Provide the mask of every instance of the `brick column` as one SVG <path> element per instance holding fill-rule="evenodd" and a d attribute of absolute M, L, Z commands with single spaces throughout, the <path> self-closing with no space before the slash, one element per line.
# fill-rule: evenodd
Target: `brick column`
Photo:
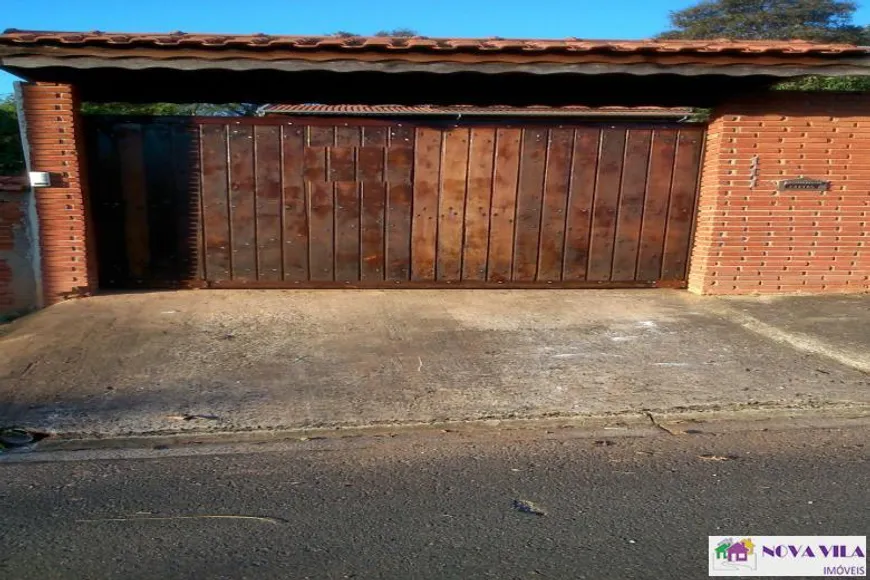
<path fill-rule="evenodd" d="M 73 86 L 49 83 L 22 83 L 20 95 L 31 171 L 49 171 L 52 175 L 51 187 L 36 190 L 36 206 L 39 223 L 40 246 L 44 305 L 49 305 L 70 297 L 87 294 L 96 288 L 95 256 L 88 250 L 92 242 L 87 231 L 87 199 L 83 174 L 84 156 L 78 101 Z"/>
<path fill-rule="evenodd" d="M 709 127 L 702 176 L 697 226 L 689 276 L 689 289 L 695 293 L 712 294 L 863 292 L 870 290 L 870 94 L 788 93 L 771 92 L 727 104 L 715 111 Z M 802 177 L 831 181 L 829 191 L 777 191 L 775 180 Z"/>

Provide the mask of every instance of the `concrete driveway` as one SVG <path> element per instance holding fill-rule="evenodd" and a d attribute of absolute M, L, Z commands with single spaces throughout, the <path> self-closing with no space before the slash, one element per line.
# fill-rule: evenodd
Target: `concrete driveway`
<path fill-rule="evenodd" d="M 164 292 L 106 295 L 63 303 L 0 328 L 0 426 L 15 424 L 59 433 L 102 436 L 194 430 L 285 429 L 482 419 L 615 414 L 627 412 L 837 406 L 862 408 L 870 402 L 870 297 L 702 299 L 681 291 L 486 291 L 482 290 L 306 291 L 226 291 Z"/>

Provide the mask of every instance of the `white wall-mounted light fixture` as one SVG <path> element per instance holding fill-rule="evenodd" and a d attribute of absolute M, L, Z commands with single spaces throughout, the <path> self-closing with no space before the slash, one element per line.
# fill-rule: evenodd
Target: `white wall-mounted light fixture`
<path fill-rule="evenodd" d="M 49 172 L 29 172 L 30 185 L 35 188 L 42 188 L 51 186 L 51 177 Z"/>

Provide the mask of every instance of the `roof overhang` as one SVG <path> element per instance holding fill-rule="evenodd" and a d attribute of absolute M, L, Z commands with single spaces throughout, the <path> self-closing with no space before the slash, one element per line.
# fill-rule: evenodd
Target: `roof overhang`
<path fill-rule="evenodd" d="M 487 87 L 516 93 L 523 85 L 538 92 L 538 97 L 511 95 L 516 104 L 595 103 L 596 96 L 587 93 L 605 91 L 610 104 L 627 104 L 658 83 L 660 92 L 692 90 L 699 94 L 682 98 L 704 100 L 783 79 L 813 74 L 827 76 L 870 75 L 870 49 L 850 45 L 798 42 L 670 41 L 546 41 L 538 40 L 251 36 L 196 35 L 177 33 L 163 35 L 8 31 L 0 36 L 0 68 L 29 80 L 76 83 L 90 100 L 178 100 L 198 95 L 197 101 L 219 95 L 224 100 L 347 102 L 348 81 L 364 102 L 447 103 L 483 104 L 497 96 L 476 94 Z M 567 89 L 586 93 L 569 97 L 539 94 L 542 90 L 562 92 Z M 359 90 L 362 83 L 376 83 L 377 90 Z M 636 94 L 618 96 L 619 90 L 628 90 Z M 442 88 L 450 78 L 450 90 Z M 685 100 L 676 104 L 699 104 Z M 427 99 L 422 87 L 433 96 Z"/>
<path fill-rule="evenodd" d="M 485 118 L 489 117 L 504 118 L 582 118 L 603 119 L 608 118 L 631 119 L 681 120 L 691 118 L 694 109 L 688 108 L 645 107 L 590 107 L 576 106 L 554 107 L 516 107 L 494 106 L 483 107 L 467 106 L 434 106 L 368 105 L 276 104 L 270 104 L 261 107 L 257 114 L 269 116 L 276 115 L 327 117 L 380 117 L 397 118 L 404 117 Z"/>

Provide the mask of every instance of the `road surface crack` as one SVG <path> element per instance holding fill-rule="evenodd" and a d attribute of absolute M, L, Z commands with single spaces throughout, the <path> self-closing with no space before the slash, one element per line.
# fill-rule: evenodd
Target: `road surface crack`
<path fill-rule="evenodd" d="M 142 516 L 107 518 L 85 519 L 74 520 L 78 523 L 128 522 L 133 521 L 163 521 L 186 520 L 211 519 L 250 520 L 273 524 L 283 524 L 288 523 L 287 520 L 273 517 L 238 515 L 193 515 L 189 516 Z"/>
<path fill-rule="evenodd" d="M 671 435 L 678 435 L 675 432 L 660 424 L 655 418 L 651 412 L 648 411 L 644 413 L 649 419 L 651 421 L 652 425 L 661 430 Z"/>

